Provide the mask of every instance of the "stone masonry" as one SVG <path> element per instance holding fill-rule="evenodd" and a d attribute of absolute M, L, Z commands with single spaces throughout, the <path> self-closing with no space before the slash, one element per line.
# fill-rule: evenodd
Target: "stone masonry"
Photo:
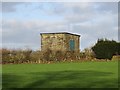
<path fill-rule="evenodd" d="M 41 35 L 41 51 L 43 51 L 49 48 L 51 50 L 56 51 L 60 50 L 61 51 L 76 51 L 77 52 L 81 50 L 79 48 L 80 44 L 79 46 L 80 35 L 70 33 L 64 32 L 61 32 L 57 33 L 43 33 L 39 34 Z"/>

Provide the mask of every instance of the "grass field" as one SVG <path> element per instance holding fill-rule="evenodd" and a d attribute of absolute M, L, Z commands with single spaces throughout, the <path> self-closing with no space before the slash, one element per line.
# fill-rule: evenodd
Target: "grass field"
<path fill-rule="evenodd" d="M 116 61 L 112 62 L 84 62 L 78 63 L 80 62 L 74 63 L 65 63 L 47 64 L 27 64 L 9 65 L 3 65 L 2 67 L 2 71 L 3 77 L 2 75 L 3 82 L 2 87 L 5 88 L 58 88 L 56 87 L 63 88 L 102 88 L 117 88 L 118 86 L 118 62 Z"/>

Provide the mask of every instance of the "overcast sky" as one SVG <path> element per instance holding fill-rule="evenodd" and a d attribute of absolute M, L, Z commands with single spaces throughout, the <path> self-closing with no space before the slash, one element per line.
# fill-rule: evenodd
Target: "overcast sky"
<path fill-rule="evenodd" d="M 80 49 L 82 50 L 85 48 L 93 46 L 99 38 L 106 38 L 112 40 L 112 39 L 118 41 L 118 3 L 116 2 L 26 2 L 22 3 L 18 2 L 2 2 L 2 9 L 0 12 L 0 16 L 2 16 L 2 26 L 2 30 L 0 30 L 1 33 L 2 31 L 2 47 L 11 48 L 30 48 L 36 50 L 40 49 L 40 33 L 47 32 L 47 33 L 52 32 L 66 32 L 73 33 L 81 35 L 80 42 Z"/>

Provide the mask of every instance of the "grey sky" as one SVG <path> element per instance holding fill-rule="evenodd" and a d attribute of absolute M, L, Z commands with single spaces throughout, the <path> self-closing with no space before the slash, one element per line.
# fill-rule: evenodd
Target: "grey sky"
<path fill-rule="evenodd" d="M 56 2 L 58 3 L 52 2 L 48 3 L 42 2 L 31 3 L 33 2 L 25 3 L 14 3 L 10 2 L 12 3 L 3 3 L 2 6 L 2 12 L 1 12 L 3 16 L 2 19 L 2 43 L 3 47 L 12 48 L 21 48 L 28 47 L 34 49 L 39 49 L 40 47 L 40 36 L 39 34 L 43 32 L 66 32 L 75 33 L 81 35 L 80 48 L 82 50 L 85 48 L 92 46 L 95 44 L 98 38 L 105 38 L 112 39 L 117 41 L 118 39 L 118 3 L 116 2 L 71 2 Z"/>

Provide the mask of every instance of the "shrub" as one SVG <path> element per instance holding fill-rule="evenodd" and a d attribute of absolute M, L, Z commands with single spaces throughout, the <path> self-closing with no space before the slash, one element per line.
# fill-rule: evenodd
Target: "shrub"
<path fill-rule="evenodd" d="M 62 61 L 64 58 L 63 52 L 61 51 L 56 51 L 55 57 L 56 61 Z"/>
<path fill-rule="evenodd" d="M 51 61 L 52 54 L 51 56 L 52 52 L 49 48 L 44 51 L 43 52 L 43 60 L 46 61 Z"/>
<path fill-rule="evenodd" d="M 95 56 L 97 59 L 107 59 L 111 60 L 113 55 L 116 55 L 114 54 L 118 53 L 118 44 L 117 46 L 118 43 L 117 42 L 112 40 L 112 41 L 105 39 L 98 39 L 97 43 L 92 47 L 93 52 L 94 50 Z"/>
<path fill-rule="evenodd" d="M 4 64 L 5 63 L 9 63 L 10 61 L 10 50 L 3 48 L 2 51 L 2 63 Z"/>
<path fill-rule="evenodd" d="M 42 52 L 38 51 L 33 51 L 30 56 L 30 63 L 41 63 L 42 59 Z"/>
<path fill-rule="evenodd" d="M 28 62 L 29 64 L 30 58 L 31 60 L 30 56 L 32 52 L 32 50 L 28 49 L 23 51 L 24 57 L 24 62 Z"/>

